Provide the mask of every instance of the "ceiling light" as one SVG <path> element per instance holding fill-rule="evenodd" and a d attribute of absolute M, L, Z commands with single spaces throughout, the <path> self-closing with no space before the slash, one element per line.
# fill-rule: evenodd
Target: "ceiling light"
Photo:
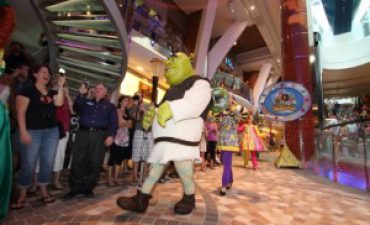
<path fill-rule="evenodd" d="M 315 56 L 316 55 L 311 54 L 309 57 L 309 61 L 310 63 L 314 63 L 316 59 Z"/>
<path fill-rule="evenodd" d="M 280 63 L 282 61 L 279 59 L 277 59 L 277 63 Z"/>
<path fill-rule="evenodd" d="M 86 6 L 88 10 L 90 9 L 90 5 L 88 5 Z"/>
<path fill-rule="evenodd" d="M 250 10 L 253 10 L 251 11 L 255 10 L 255 6 L 253 4 L 251 7 L 250 5 Z"/>
<path fill-rule="evenodd" d="M 227 4 L 229 9 L 231 13 L 234 13 L 236 11 L 236 7 L 234 1 L 233 0 L 229 0 Z"/>
<path fill-rule="evenodd" d="M 233 44 L 235 47 L 237 44 L 236 40 Z"/>
<path fill-rule="evenodd" d="M 139 71 L 143 72 L 144 70 L 144 68 L 140 66 L 138 66 L 135 68 Z"/>

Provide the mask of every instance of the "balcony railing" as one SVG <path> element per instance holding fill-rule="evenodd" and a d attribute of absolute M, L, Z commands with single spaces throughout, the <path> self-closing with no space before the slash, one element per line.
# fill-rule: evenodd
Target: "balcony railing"
<path fill-rule="evenodd" d="M 315 139 L 315 158 L 313 163 L 315 172 L 336 182 L 349 186 L 369 191 L 370 189 L 369 177 L 370 171 L 370 119 L 350 122 L 318 128 L 314 131 L 316 132 Z"/>

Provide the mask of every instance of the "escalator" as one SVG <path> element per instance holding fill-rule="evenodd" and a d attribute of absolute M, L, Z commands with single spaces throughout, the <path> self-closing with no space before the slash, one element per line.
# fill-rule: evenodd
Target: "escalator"
<path fill-rule="evenodd" d="M 33 6 L 40 18 L 48 41 L 49 58 L 51 69 L 55 72 L 60 68 L 65 69 L 67 78 L 68 86 L 73 95 L 78 94 L 78 88 L 82 82 L 86 82 L 91 85 L 101 82 L 105 83 L 111 91 L 118 88 L 122 80 L 127 69 L 127 34 L 124 21 L 119 2 L 111 0 L 31 0 Z"/>

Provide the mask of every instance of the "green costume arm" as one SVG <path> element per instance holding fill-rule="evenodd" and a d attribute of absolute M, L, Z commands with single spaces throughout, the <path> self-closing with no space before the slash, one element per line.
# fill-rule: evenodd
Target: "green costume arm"
<path fill-rule="evenodd" d="M 166 122 L 173 117 L 173 114 L 170 107 L 169 103 L 167 101 L 160 105 L 158 112 L 157 119 L 160 126 L 164 127 L 166 126 Z"/>
<path fill-rule="evenodd" d="M 155 113 L 155 109 L 153 105 L 150 105 L 148 109 L 144 114 L 143 120 L 142 121 L 142 125 L 144 130 L 148 130 L 152 125 L 155 117 L 156 111 Z"/>

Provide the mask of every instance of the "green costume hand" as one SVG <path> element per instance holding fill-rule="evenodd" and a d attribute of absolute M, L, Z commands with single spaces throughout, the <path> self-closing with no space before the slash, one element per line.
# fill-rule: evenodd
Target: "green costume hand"
<path fill-rule="evenodd" d="M 159 106 L 158 110 L 157 119 L 160 126 L 164 127 L 166 126 L 166 122 L 173 117 L 173 115 L 169 104 L 167 101 L 165 102 Z"/>
<path fill-rule="evenodd" d="M 147 131 L 152 125 L 154 120 L 155 114 L 155 109 L 153 105 L 151 105 L 151 107 L 150 105 L 148 109 L 144 114 L 144 116 L 142 121 L 142 125 L 143 129 Z"/>

